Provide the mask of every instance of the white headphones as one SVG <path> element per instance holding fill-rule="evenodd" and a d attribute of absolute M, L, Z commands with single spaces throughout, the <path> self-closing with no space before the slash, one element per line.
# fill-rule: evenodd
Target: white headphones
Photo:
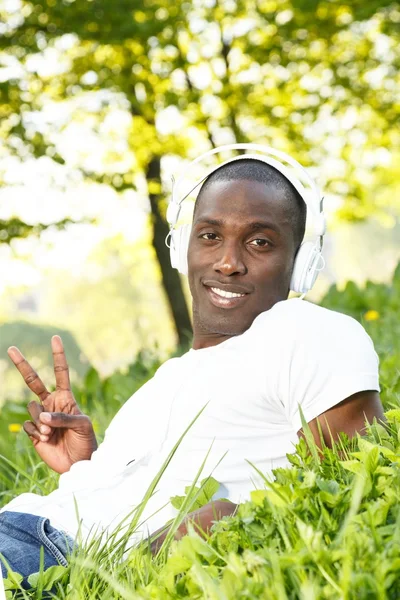
<path fill-rule="evenodd" d="M 304 201 L 312 216 L 314 232 L 317 237 L 315 242 L 302 242 L 295 259 L 290 285 L 292 291 L 303 294 L 307 293 L 313 286 L 319 273 L 326 265 L 321 253 L 326 226 L 325 216 L 323 212 L 323 199 L 316 184 L 304 168 L 295 160 L 284 152 L 276 150 L 270 147 L 257 144 L 231 144 L 218 147 L 203 154 L 191 162 L 185 170 L 184 174 L 175 183 L 173 178 L 172 196 L 167 211 L 167 220 L 170 226 L 170 230 L 166 242 L 170 249 L 170 255 L 172 267 L 176 268 L 184 275 L 188 274 L 187 256 L 191 229 L 191 225 L 185 225 L 175 228 L 180 212 L 183 201 L 204 181 L 215 171 L 224 165 L 241 159 L 253 159 L 261 161 L 275 168 L 294 186 Z M 253 154 L 243 154 L 227 160 L 209 170 L 183 197 L 179 199 L 179 190 L 182 182 L 195 165 L 211 155 L 229 150 L 253 150 Z M 289 171 L 288 166 L 296 170 L 297 178 Z M 279 161 L 284 161 L 287 166 Z"/>

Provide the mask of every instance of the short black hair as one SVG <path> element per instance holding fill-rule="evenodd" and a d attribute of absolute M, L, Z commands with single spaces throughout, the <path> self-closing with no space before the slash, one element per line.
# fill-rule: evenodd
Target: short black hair
<path fill-rule="evenodd" d="M 297 190 L 293 185 L 282 173 L 272 166 L 260 160 L 254 159 L 241 159 L 222 166 L 209 175 L 201 187 L 195 203 L 194 212 L 202 196 L 213 183 L 225 181 L 247 180 L 259 182 L 273 187 L 281 192 L 284 198 L 290 206 L 290 216 L 293 227 L 296 249 L 297 250 L 301 243 L 304 237 L 306 223 L 307 209 L 305 202 Z"/>

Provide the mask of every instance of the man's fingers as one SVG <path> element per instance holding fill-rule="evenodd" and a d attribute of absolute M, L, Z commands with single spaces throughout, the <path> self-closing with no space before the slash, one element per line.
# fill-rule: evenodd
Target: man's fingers
<path fill-rule="evenodd" d="M 42 412 L 39 417 L 39 421 L 41 424 L 49 426 L 51 428 L 62 428 L 78 430 L 89 430 L 91 427 L 91 423 L 89 418 L 85 415 L 70 415 L 63 413 L 54 413 Z M 42 426 L 40 424 L 40 429 Z"/>
<path fill-rule="evenodd" d="M 43 412 L 43 407 L 38 403 L 32 400 L 27 406 L 29 414 L 30 414 L 33 420 L 33 424 L 40 437 L 39 436 L 40 441 L 48 441 L 53 431 L 50 426 L 41 422 L 39 417 Z M 26 423 L 30 423 L 29 421 Z"/>
<path fill-rule="evenodd" d="M 51 338 L 51 343 L 53 355 L 54 368 L 56 383 L 56 390 L 70 390 L 70 386 L 69 369 L 66 358 L 62 341 L 60 336 L 56 335 Z"/>
<path fill-rule="evenodd" d="M 36 425 L 39 418 L 39 416 L 43 410 L 42 406 L 37 402 L 36 401 L 32 401 L 28 403 L 27 408 L 28 411 L 30 415 L 35 423 Z"/>
<path fill-rule="evenodd" d="M 34 440 L 41 441 L 41 436 L 38 430 L 33 422 L 29 421 L 25 421 L 23 425 L 24 430 L 30 438 Z"/>
<path fill-rule="evenodd" d="M 46 429 L 48 429 L 48 433 L 43 431 L 43 426 L 39 429 L 36 424 L 30 421 L 26 421 L 23 426 L 24 430 L 33 441 L 48 442 L 51 436 L 52 430 L 46 426 Z"/>
<path fill-rule="evenodd" d="M 16 346 L 11 346 L 7 351 L 10 358 L 22 376 L 29 389 L 35 393 L 39 398 L 43 402 L 50 393 L 46 388 L 44 384 L 36 372 Z"/>

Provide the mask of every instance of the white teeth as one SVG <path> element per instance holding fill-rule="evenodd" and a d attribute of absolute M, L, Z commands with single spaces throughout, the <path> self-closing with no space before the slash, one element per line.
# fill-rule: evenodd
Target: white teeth
<path fill-rule="evenodd" d="M 223 297 L 228 298 L 237 298 L 242 297 L 246 294 L 235 293 L 222 290 L 218 288 L 215 288 L 211 287 L 211 290 L 216 294 Z"/>

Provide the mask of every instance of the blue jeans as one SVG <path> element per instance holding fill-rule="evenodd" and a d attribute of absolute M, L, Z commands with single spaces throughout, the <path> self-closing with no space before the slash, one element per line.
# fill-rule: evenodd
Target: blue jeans
<path fill-rule="evenodd" d="M 52 527 L 46 518 L 23 513 L 5 511 L 0 514 L 0 553 L 5 559 L 12 570 L 17 572 L 23 576 L 25 580 L 30 574 L 38 572 L 40 568 L 40 547 L 44 547 L 44 569 L 57 565 L 67 566 L 67 556 L 73 551 L 74 541 L 64 533 Z M 7 570 L 0 556 L 1 570 L 3 578 L 7 577 Z"/>

